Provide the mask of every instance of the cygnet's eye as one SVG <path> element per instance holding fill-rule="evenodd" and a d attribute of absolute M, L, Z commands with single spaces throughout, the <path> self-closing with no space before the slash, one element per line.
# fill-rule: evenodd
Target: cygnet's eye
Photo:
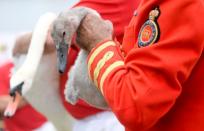
<path fill-rule="evenodd" d="M 62 34 L 63 34 L 63 38 L 64 38 L 66 34 L 65 30 Z"/>

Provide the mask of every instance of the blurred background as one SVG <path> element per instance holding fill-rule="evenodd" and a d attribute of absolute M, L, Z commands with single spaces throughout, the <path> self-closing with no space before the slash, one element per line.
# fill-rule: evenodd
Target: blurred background
<path fill-rule="evenodd" d="M 40 15 L 48 11 L 58 13 L 64 9 L 68 8 L 78 1 L 79 0 L 0 0 L 0 66 L 6 60 L 11 57 L 10 56 L 10 51 L 12 47 L 14 41 L 17 35 L 27 31 L 31 31 L 33 28 Z"/>
<path fill-rule="evenodd" d="M 11 53 L 10 53 L 14 42 L 17 36 L 22 33 L 28 31 L 32 31 L 40 15 L 41 15 L 46 12 L 53 12 L 58 13 L 63 10 L 70 7 L 79 0 L 0 0 L 0 66 L 11 59 Z M 2 130 L 2 122 L 0 119 L 0 131 Z M 2 77 L 1 73 L 0 77 Z"/>

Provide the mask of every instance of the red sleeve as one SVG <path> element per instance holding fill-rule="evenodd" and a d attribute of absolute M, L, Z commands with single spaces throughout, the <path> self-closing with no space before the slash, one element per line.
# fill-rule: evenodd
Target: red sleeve
<path fill-rule="evenodd" d="M 0 95 L 8 95 L 9 90 L 9 86 L 10 72 L 11 68 L 12 70 L 13 64 L 10 62 L 9 62 L 5 64 L 0 67 Z"/>
<path fill-rule="evenodd" d="M 184 83 L 188 79 L 191 72 L 201 55 L 204 48 L 204 37 L 203 39 L 204 30 L 203 21 L 204 7 L 198 0 L 193 2 L 191 0 L 177 1 L 148 0 L 148 2 L 143 1 L 138 11 L 138 15 L 135 19 L 135 33 L 137 35 L 143 23 L 148 19 L 149 11 L 153 9 L 157 3 L 161 12 L 161 13 L 158 19 L 158 25 L 160 28 L 160 37 L 158 41 L 151 45 L 139 48 L 138 43 L 134 43 L 133 48 L 128 51 L 125 58 L 121 53 L 119 45 L 112 41 L 108 41 L 98 44 L 91 52 L 88 59 L 88 67 L 91 78 L 99 88 L 111 107 L 113 111 L 121 122 L 128 129 L 134 131 L 150 127 L 156 123 L 162 116 L 168 112 L 173 105 L 180 94 Z M 123 44 L 129 45 L 128 42 Z M 174 8 L 167 8 L 169 7 L 176 7 Z"/>
<path fill-rule="evenodd" d="M 8 131 L 32 131 L 40 127 L 47 121 L 45 117 L 34 109 L 33 108 L 31 105 L 28 104 L 22 107 L 23 108 L 18 109 L 14 116 L 10 118 L 5 118 L 4 120 L 5 126 L 5 130 Z"/>

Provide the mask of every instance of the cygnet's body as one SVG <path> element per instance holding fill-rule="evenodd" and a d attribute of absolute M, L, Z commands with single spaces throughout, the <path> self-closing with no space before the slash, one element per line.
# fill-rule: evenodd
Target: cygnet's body
<path fill-rule="evenodd" d="M 87 53 L 86 50 L 81 49 L 81 50 L 74 65 L 71 69 L 69 74 L 69 80 L 68 80 L 66 85 L 65 94 L 66 100 L 72 104 L 75 104 L 79 98 L 82 99 L 91 105 L 100 108 L 105 109 L 109 108 L 104 98 L 100 92 L 89 78 L 86 60 L 88 55 L 88 51 Z M 77 7 L 70 10 L 67 10 L 61 13 L 53 23 L 52 34 L 53 39 L 56 45 L 58 56 L 57 54 L 58 60 L 58 67 L 60 72 L 63 72 L 66 66 L 66 64 L 67 58 L 65 57 L 68 49 L 66 49 L 70 46 L 72 38 L 76 32 L 80 24 L 87 14 L 91 13 L 96 15 L 96 16 L 100 17 L 98 13 L 95 11 L 91 9 L 83 7 Z"/>

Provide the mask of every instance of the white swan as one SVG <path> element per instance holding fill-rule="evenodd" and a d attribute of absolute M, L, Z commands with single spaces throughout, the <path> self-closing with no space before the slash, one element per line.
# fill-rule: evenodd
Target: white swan
<path fill-rule="evenodd" d="M 88 75 L 86 60 L 88 54 L 85 50 L 81 49 L 81 50 L 74 65 L 70 71 L 69 76 L 69 80 L 68 80 L 66 85 L 65 94 L 66 100 L 72 104 L 75 104 L 80 97 L 82 99 L 91 105 L 100 108 L 105 109 L 109 108 L 104 98 L 101 93 L 95 86 L 89 78 Z M 71 43 L 72 38 L 75 33 L 80 25 L 81 22 L 86 15 L 90 13 L 94 14 L 99 17 L 101 16 L 96 12 L 96 11 L 89 8 L 83 7 L 77 7 L 70 10 L 67 10 L 61 13 L 53 23 L 52 34 L 53 39 L 56 45 L 57 50 L 58 64 L 58 68 L 60 72 L 64 72 L 66 65 L 67 58 L 66 57 L 67 51 Z"/>
<path fill-rule="evenodd" d="M 40 17 L 34 30 L 32 38 L 27 55 L 26 54 L 22 54 L 19 56 L 17 55 L 14 57 L 16 65 L 14 66 L 18 66 L 18 62 L 22 61 L 24 55 L 26 55 L 26 58 L 23 64 L 12 76 L 10 82 L 11 90 L 11 94 L 16 98 L 14 102 L 14 108 L 16 103 L 18 105 L 18 99 L 20 98 L 19 94 L 22 94 L 26 99 L 34 108 L 40 112 L 51 122 L 52 122 L 58 131 L 71 131 L 72 124 L 73 120 L 67 112 L 63 105 L 59 95 L 59 75 L 57 71 L 56 50 L 48 54 L 43 54 L 48 31 L 50 25 L 56 17 L 53 13 L 48 13 Z M 5 113 L 6 116 L 12 116 L 15 112 L 9 106 Z M 12 102 L 10 105 L 12 106 Z"/>

